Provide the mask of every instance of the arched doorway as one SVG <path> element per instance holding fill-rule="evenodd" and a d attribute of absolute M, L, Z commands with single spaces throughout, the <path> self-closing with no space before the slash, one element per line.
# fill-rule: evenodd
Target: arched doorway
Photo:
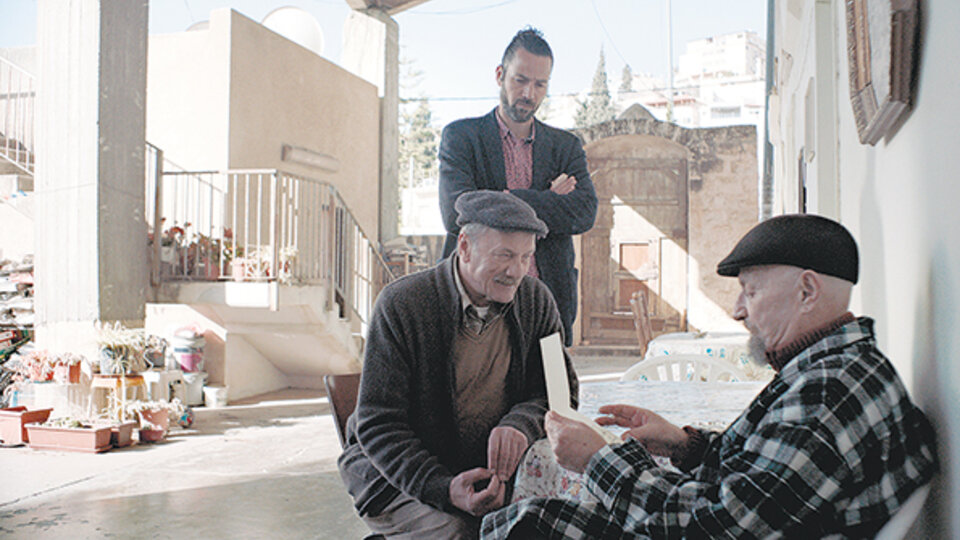
<path fill-rule="evenodd" d="M 686 329 L 688 293 L 688 160 L 691 152 L 682 145 L 661 137 L 639 134 L 626 134 L 598 139 L 584 146 L 599 201 L 598 215 L 594 228 L 582 236 L 582 297 L 581 342 L 585 344 L 624 344 L 637 343 L 629 301 L 632 294 L 643 287 L 647 290 L 653 331 L 677 331 Z"/>

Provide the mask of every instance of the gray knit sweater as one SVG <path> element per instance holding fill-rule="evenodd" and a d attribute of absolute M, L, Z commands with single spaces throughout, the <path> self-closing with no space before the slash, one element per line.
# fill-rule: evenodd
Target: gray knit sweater
<path fill-rule="evenodd" d="M 449 485 L 454 476 L 473 467 L 485 467 L 487 463 L 467 463 L 455 423 L 452 393 L 455 384 L 450 351 L 463 315 L 453 272 L 453 255 L 429 270 L 406 276 L 387 286 L 378 298 L 369 327 L 357 408 L 347 424 L 347 446 L 338 461 L 341 476 L 361 515 L 376 515 L 401 491 L 432 507 L 453 512 L 449 497 Z M 497 425 L 514 427 L 524 433 L 530 443 L 544 436 L 542 421 L 547 408 L 539 339 L 562 329 L 554 299 L 544 284 L 535 278 L 524 277 L 512 303 L 507 306 L 505 319 L 509 329 L 512 358 L 505 390 L 512 407 Z M 572 400 L 576 407 L 578 383 L 570 359 L 566 357 Z"/>

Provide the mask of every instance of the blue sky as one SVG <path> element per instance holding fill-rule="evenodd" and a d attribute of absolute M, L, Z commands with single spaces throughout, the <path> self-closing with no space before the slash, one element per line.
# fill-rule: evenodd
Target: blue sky
<path fill-rule="evenodd" d="M 530 24 L 541 29 L 554 50 L 556 61 L 550 88 L 551 94 L 576 93 L 589 87 L 602 46 L 611 88 L 617 87 L 625 62 L 635 71 L 665 76 L 668 69 L 666 0 L 432 0 L 395 17 L 400 27 L 401 55 L 411 60 L 425 75 L 417 92 L 438 100 L 434 108 L 438 123 L 446 123 L 454 115 L 482 114 L 491 107 L 491 99 L 498 95 L 493 72 L 507 43 L 517 30 Z M 259 22 L 274 8 L 290 5 L 300 7 L 314 15 L 323 29 L 325 44 L 324 57 L 339 63 L 343 22 L 350 11 L 345 0 L 150 0 L 150 33 L 181 32 L 196 22 L 208 19 L 211 10 L 228 6 Z M 765 36 L 767 0 L 671 0 L 675 60 L 688 40 L 751 29 Z M 36 35 L 36 8 L 34 0 L 0 0 L 0 48 L 35 44 Z"/>

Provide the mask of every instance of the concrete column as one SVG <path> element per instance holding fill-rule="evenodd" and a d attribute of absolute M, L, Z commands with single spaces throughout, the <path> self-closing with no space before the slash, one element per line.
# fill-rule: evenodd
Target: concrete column
<path fill-rule="evenodd" d="M 130 327 L 142 327 L 148 282 L 147 231 L 144 213 L 145 105 L 148 1 L 144 0 L 38 0 L 39 83 L 37 113 L 37 132 L 35 261 L 37 346 L 57 351 L 67 350 L 89 354 L 96 352 L 90 325 L 96 321 L 119 321 Z"/>
<path fill-rule="evenodd" d="M 380 197 L 379 241 L 383 243 L 397 237 L 399 200 L 398 184 L 399 134 L 398 120 L 399 112 L 399 29 L 395 20 L 381 10 L 371 9 L 362 12 L 356 11 L 351 12 L 344 24 L 341 64 L 346 69 L 377 86 L 381 97 L 380 124 Z"/>

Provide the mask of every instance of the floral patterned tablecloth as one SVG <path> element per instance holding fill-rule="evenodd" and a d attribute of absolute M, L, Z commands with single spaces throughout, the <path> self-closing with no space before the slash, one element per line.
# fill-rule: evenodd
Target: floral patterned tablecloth
<path fill-rule="evenodd" d="M 580 387 L 580 410 L 591 418 L 597 418 L 599 406 L 606 404 L 623 403 L 651 409 L 678 426 L 689 425 L 716 430 L 725 429 L 743 411 L 766 384 L 766 382 L 723 382 L 705 383 L 662 381 L 644 381 L 606 382 L 583 382 Z M 556 462 L 548 441 L 542 438 L 531 446 L 518 468 L 512 501 L 533 497 L 562 497 L 580 500 L 596 500 L 583 485 L 581 475 L 562 468 Z M 669 466 L 668 459 L 657 457 L 660 465 Z M 618 434 L 623 432 L 623 428 L 613 428 Z"/>

